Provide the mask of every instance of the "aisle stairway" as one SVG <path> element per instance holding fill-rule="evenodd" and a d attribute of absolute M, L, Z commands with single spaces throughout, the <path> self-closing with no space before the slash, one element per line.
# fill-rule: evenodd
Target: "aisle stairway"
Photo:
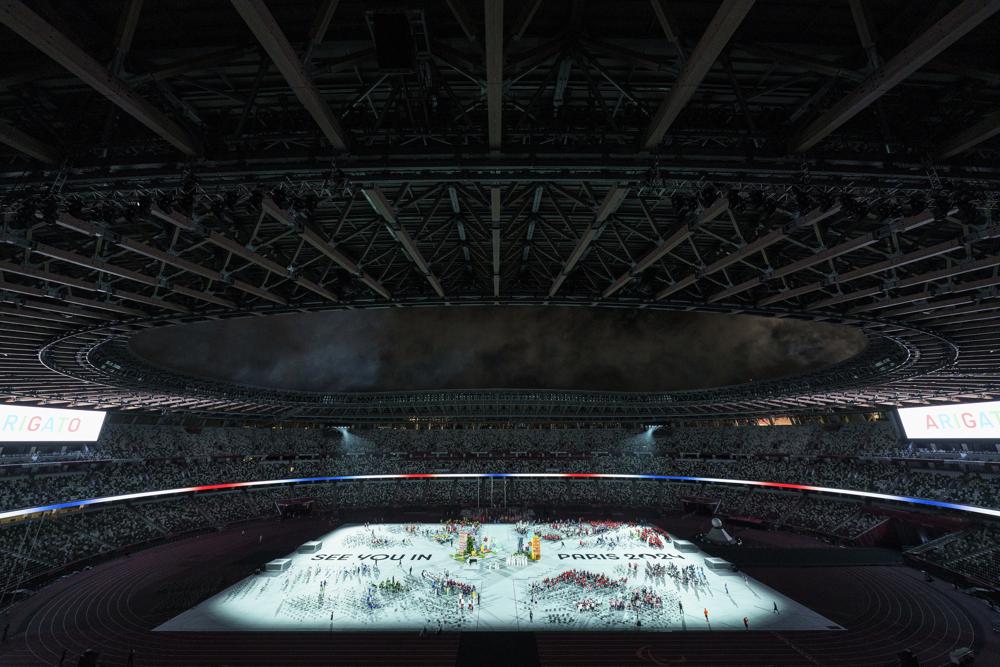
<path fill-rule="evenodd" d="M 919 555 L 936 548 L 944 546 L 949 543 L 960 538 L 965 535 L 969 531 L 957 531 L 959 532 L 949 533 L 938 538 L 921 544 L 906 551 L 908 555 Z"/>

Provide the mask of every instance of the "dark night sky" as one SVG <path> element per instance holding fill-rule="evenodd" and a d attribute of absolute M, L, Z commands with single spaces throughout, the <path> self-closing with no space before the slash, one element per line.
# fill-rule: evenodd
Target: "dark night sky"
<path fill-rule="evenodd" d="M 443 308 L 335 311 L 237 319 L 166 327 L 143 332 L 132 340 L 133 352 L 157 365 L 191 375 L 277 389 L 319 391 L 360 391 L 483 388 L 534 388 L 648 391 L 704 388 L 791 375 L 844 360 L 863 350 L 866 341 L 861 331 L 836 325 L 737 315 L 548 307 Z"/>

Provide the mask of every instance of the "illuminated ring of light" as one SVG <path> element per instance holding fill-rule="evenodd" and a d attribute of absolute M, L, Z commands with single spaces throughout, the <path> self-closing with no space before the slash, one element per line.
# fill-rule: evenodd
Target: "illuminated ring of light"
<path fill-rule="evenodd" d="M 927 499 L 854 490 L 785 483 L 669 475 L 597 473 L 413 473 L 403 474 L 347 475 L 238 482 L 151 491 L 64 502 L 22 509 L 0 512 L 0 520 L 9 519 L 49 511 L 81 507 L 184 493 L 287 484 L 371 480 L 515 478 L 579 478 L 700 482 L 810 491 L 821 493 L 846 495 L 871 499 L 886 500 L 956 510 L 1000 518 L 1000 510 Z"/>

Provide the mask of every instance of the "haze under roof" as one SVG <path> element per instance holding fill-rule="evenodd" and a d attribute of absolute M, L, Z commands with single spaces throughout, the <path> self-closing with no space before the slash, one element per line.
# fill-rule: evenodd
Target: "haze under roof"
<path fill-rule="evenodd" d="M 131 342 L 133 352 L 155 365 L 189 375 L 274 389 L 324 392 L 494 388 L 582 389 L 625 391 L 657 391 L 706 388 L 779 378 L 814 370 L 846 360 L 864 349 L 866 338 L 859 330 L 839 325 L 741 315 L 555 307 L 473 307 L 334 311 L 224 320 L 158 328 L 138 334 Z"/>

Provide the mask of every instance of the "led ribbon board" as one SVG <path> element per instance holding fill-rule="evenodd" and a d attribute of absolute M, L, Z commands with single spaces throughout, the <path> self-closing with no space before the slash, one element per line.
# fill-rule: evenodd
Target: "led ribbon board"
<path fill-rule="evenodd" d="M 40 506 L 0 512 L 0 520 L 24 516 L 36 513 L 184 493 L 293 484 L 377 480 L 501 478 L 575 478 L 699 482 L 809 491 L 907 503 L 924 506 L 955 510 L 996 517 L 1000 517 L 1000 510 L 966 505 L 944 501 L 862 491 L 786 483 L 670 475 L 597 473 L 417 473 L 413 474 L 387 474 L 330 476 L 237 482 L 151 491 L 89 499 L 67 501 Z"/>
<path fill-rule="evenodd" d="M 935 440 L 952 439 L 1000 439 L 1000 402 L 979 402 L 981 403 L 950 404 L 898 409 L 897 412 L 907 438 L 912 439 L 931 439 Z"/>
<path fill-rule="evenodd" d="M 77 410 L 42 408 L 2 404 L 0 408 L 0 442 L 46 442 L 50 443 L 73 442 L 92 442 L 98 439 L 106 414 L 106 412 Z"/>

